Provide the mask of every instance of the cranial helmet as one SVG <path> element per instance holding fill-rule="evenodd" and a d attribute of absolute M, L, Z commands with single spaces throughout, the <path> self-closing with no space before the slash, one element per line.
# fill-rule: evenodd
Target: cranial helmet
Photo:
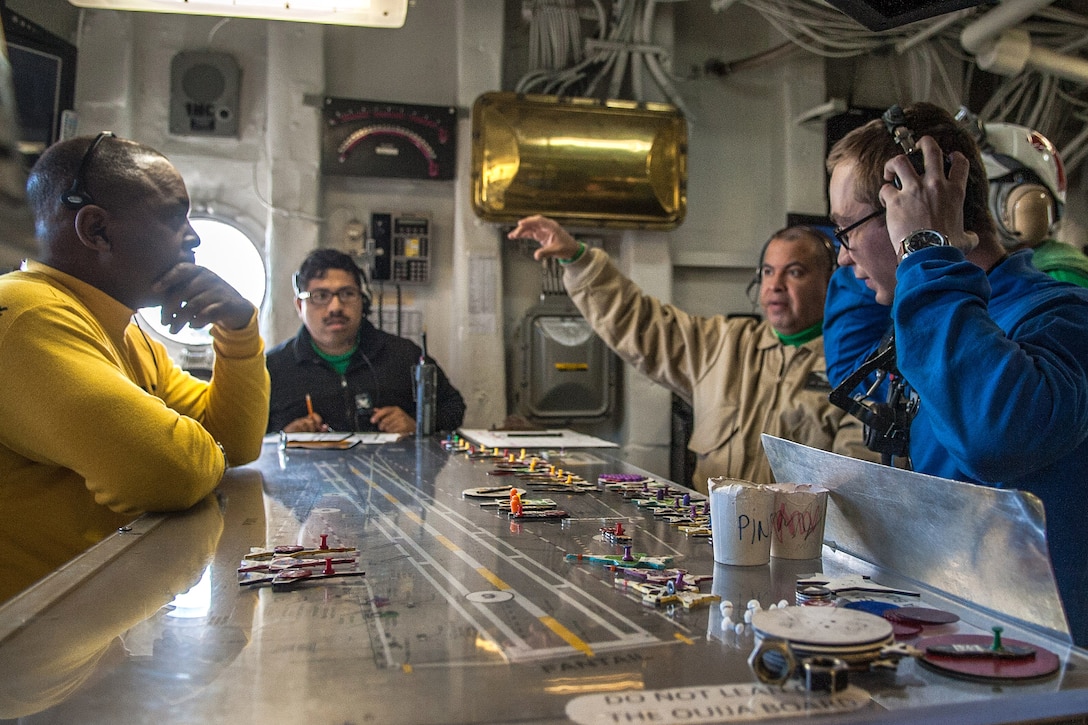
<path fill-rule="evenodd" d="M 990 207 L 997 223 L 1003 245 L 1010 249 L 1026 246 L 1034 247 L 1047 238 L 1062 215 L 1066 196 L 1066 178 L 1061 158 L 1052 143 L 1040 133 L 1023 126 L 1000 122 L 984 124 L 980 145 L 990 187 Z"/>

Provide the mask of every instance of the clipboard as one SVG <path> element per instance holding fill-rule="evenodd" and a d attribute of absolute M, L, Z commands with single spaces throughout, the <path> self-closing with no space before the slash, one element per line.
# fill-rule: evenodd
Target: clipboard
<path fill-rule="evenodd" d="M 358 444 L 359 440 L 348 433 L 281 433 L 280 440 L 280 448 L 291 449 L 312 449 L 335 450 L 347 450 Z"/>

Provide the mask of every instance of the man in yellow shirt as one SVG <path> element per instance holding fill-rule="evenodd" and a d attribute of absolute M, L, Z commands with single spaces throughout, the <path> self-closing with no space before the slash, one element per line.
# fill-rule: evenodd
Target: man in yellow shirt
<path fill-rule="evenodd" d="M 9 598 L 145 511 L 169 511 L 189 508 L 217 486 L 227 465 L 250 462 L 259 455 L 268 410 L 269 386 L 255 308 L 217 275 L 194 264 L 193 251 L 200 241 L 188 221 L 189 197 L 181 175 L 164 156 L 144 145 L 105 133 L 63 141 L 47 149 L 31 170 L 27 186 L 39 250 L 38 260 L 27 262 L 24 269 L 0 277 L 0 410 L 0 601 Z M 211 324 L 216 356 L 210 384 L 194 378 L 173 364 L 164 346 L 148 337 L 133 320 L 135 309 L 160 305 L 164 324 L 174 330 Z"/>

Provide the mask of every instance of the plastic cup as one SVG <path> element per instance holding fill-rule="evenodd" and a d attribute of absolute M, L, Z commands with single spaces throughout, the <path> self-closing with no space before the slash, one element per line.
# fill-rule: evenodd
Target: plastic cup
<path fill-rule="evenodd" d="M 770 555 L 775 558 L 794 559 L 811 559 L 821 557 L 826 516 L 828 489 L 809 484 L 777 483 L 766 487 L 774 492 L 775 499 L 771 525 Z"/>
<path fill-rule="evenodd" d="M 770 560 L 770 549 L 772 536 L 771 517 L 774 511 L 775 493 L 763 485 L 737 479 L 717 477 L 708 479 L 714 559 L 718 563 L 730 565 L 755 566 L 768 564 Z"/>

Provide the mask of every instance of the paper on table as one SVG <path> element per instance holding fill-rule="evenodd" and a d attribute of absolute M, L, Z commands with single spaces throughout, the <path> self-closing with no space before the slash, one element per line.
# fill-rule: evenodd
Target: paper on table
<path fill-rule="evenodd" d="M 293 432 L 285 434 L 287 443 L 298 442 L 337 442 L 346 440 L 351 434 L 342 432 Z"/>
<path fill-rule="evenodd" d="M 265 440 L 278 440 L 281 446 L 285 448 L 306 449 L 348 449 L 358 444 L 381 444 L 398 441 L 402 436 L 394 433 L 359 433 L 337 432 L 297 432 L 291 433 L 270 434 Z"/>
<path fill-rule="evenodd" d="M 520 431 L 501 431 L 482 429 L 459 429 L 460 435 L 478 445 L 490 448 L 604 448 L 619 447 L 615 443 L 567 429 L 524 430 Z"/>
<path fill-rule="evenodd" d="M 350 448 L 356 445 L 356 441 L 351 441 L 348 433 L 325 432 L 316 433 L 312 432 L 285 433 L 281 432 L 279 438 L 281 448 L 290 449 L 332 449 L 341 450 Z"/>
<path fill-rule="evenodd" d="M 360 443 L 365 445 L 370 444 L 381 444 L 399 441 L 401 436 L 395 433 L 356 433 L 351 435 L 350 439 L 355 442 Z"/>

